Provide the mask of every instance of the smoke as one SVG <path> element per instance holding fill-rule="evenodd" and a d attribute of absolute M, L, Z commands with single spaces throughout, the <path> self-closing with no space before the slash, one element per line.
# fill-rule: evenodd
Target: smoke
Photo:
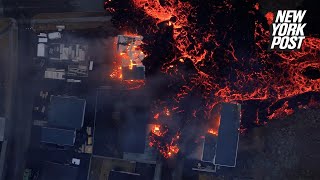
<path fill-rule="evenodd" d="M 158 121 L 164 124 L 168 124 L 169 130 L 182 133 L 180 141 L 198 138 L 199 134 L 204 133 L 212 117 L 212 110 L 221 102 L 238 102 L 247 105 L 247 109 L 254 108 L 255 118 L 242 124 L 246 128 L 252 125 L 262 125 L 269 119 L 278 118 L 282 115 L 290 115 L 297 103 L 291 99 L 314 91 L 319 92 L 320 88 L 320 82 L 311 80 L 310 75 L 301 73 L 308 67 L 318 69 L 320 65 L 316 60 L 319 55 L 319 39 L 314 37 L 307 38 L 302 51 L 288 52 L 267 52 L 270 37 L 269 26 L 267 20 L 257 7 L 256 1 L 200 1 L 196 0 L 184 1 L 163 1 L 133 0 L 127 1 L 106 2 L 106 9 L 113 13 L 113 24 L 122 30 L 136 32 L 144 37 L 143 50 L 147 56 L 144 61 L 147 79 L 146 85 L 153 94 L 153 105 L 152 112 L 160 114 Z M 163 112 L 167 108 L 170 112 L 170 119 Z M 187 133 L 194 130 L 196 132 L 191 135 Z M 176 133 L 172 133 L 173 139 Z"/>

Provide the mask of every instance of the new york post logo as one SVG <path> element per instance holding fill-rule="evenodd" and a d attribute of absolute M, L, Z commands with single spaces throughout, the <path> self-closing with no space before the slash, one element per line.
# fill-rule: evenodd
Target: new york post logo
<path fill-rule="evenodd" d="M 306 10 L 278 10 L 276 17 L 273 23 L 272 22 L 271 33 L 271 43 L 269 48 L 272 50 L 274 49 L 279 50 L 296 50 L 301 49 L 302 43 L 305 38 L 304 33 L 304 29 L 306 25 L 306 23 L 302 23 L 304 17 L 306 13 Z"/>

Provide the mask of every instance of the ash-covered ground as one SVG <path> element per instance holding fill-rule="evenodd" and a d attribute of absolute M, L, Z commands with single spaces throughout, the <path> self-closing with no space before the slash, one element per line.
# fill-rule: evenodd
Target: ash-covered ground
<path fill-rule="evenodd" d="M 255 128 L 240 136 L 237 164 L 236 168 L 226 175 L 222 175 L 217 178 L 236 177 L 258 179 L 311 179 L 320 179 L 319 165 L 320 157 L 320 110 L 315 108 L 315 109 L 300 110 L 293 114 L 282 119 L 276 119 L 270 122 L 264 127 Z"/>

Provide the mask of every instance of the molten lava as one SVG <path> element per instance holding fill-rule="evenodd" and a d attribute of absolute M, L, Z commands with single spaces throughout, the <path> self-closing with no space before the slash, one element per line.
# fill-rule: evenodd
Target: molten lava
<path fill-rule="evenodd" d="M 171 136 L 169 135 L 169 131 L 168 127 L 159 125 L 153 125 L 151 130 L 151 134 L 149 138 L 149 145 L 152 147 L 156 147 L 162 155 L 166 158 L 167 158 L 171 157 L 175 155 L 179 152 L 179 148 L 177 144 L 178 141 L 180 137 L 179 133 L 177 133 L 171 140 Z M 164 140 L 168 138 L 170 138 L 170 142 L 168 143 Z"/>
<path fill-rule="evenodd" d="M 320 93 L 320 78 L 316 79 L 309 78 L 303 74 L 307 68 L 320 69 L 320 38 L 308 36 L 303 43 L 301 51 L 280 52 L 274 51 L 268 51 L 270 36 L 269 26 L 275 17 L 271 12 L 264 15 L 259 12 L 260 6 L 255 1 L 207 0 L 191 0 L 187 1 L 177 0 L 141 0 L 121 1 L 117 2 L 111 1 L 106 1 L 106 9 L 114 15 L 113 21 L 116 26 L 123 30 L 135 30 L 141 35 L 145 37 L 142 51 L 149 56 L 143 61 L 146 68 L 147 79 L 152 82 L 154 76 L 159 76 L 166 82 L 155 102 L 166 102 L 161 104 L 155 103 L 154 117 L 161 125 L 161 129 L 150 134 L 150 145 L 157 148 L 165 157 L 170 157 L 179 152 L 178 144 L 183 141 L 185 134 L 180 134 L 186 126 L 197 120 L 199 125 L 210 121 L 213 108 L 221 102 L 235 102 L 256 101 L 268 104 L 258 112 L 256 121 L 264 121 L 293 113 L 294 109 L 287 101 L 300 95 L 312 92 Z M 218 128 L 210 127 L 202 131 L 217 134 Z M 280 108 L 274 105 L 282 102 Z M 242 125 L 241 130 L 247 129 Z M 117 73 L 113 77 L 120 77 Z M 257 124 L 264 124 L 259 122 L 253 122 Z"/>

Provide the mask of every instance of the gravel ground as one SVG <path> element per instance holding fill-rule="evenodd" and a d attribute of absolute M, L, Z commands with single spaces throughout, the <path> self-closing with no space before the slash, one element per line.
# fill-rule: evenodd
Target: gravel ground
<path fill-rule="evenodd" d="M 237 164 L 236 168 L 228 169 L 222 172 L 222 173 L 219 177 L 211 178 L 209 179 L 239 179 L 243 180 L 247 179 L 268 180 L 291 180 L 295 179 L 304 180 L 316 180 L 320 179 L 319 163 L 320 161 L 320 109 L 309 109 L 307 110 L 301 110 L 283 119 L 273 120 L 263 127 L 253 129 L 252 131 L 240 136 Z"/>

